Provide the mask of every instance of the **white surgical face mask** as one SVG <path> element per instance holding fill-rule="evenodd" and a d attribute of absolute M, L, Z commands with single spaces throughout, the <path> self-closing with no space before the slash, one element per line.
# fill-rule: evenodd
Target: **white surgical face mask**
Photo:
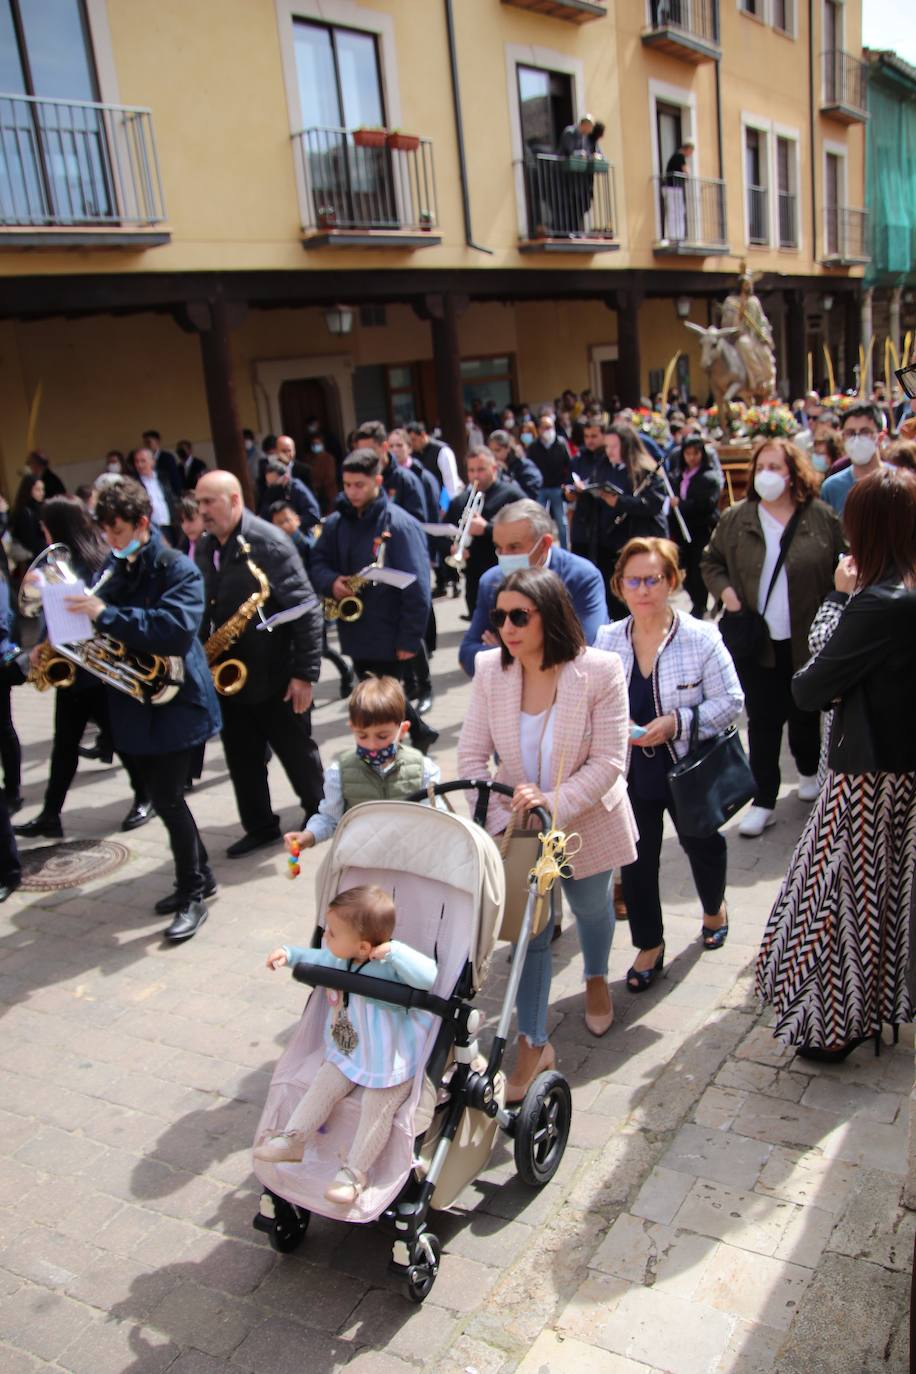
<path fill-rule="evenodd" d="M 545 429 L 540 436 L 542 444 L 546 447 L 552 446 L 556 439 L 556 429 Z"/>
<path fill-rule="evenodd" d="M 780 474 L 770 470 L 760 470 L 755 474 L 754 487 L 757 494 L 763 501 L 775 502 L 783 495 L 786 489 L 786 479 Z"/>
<path fill-rule="evenodd" d="M 857 466 L 867 465 L 874 457 L 877 447 L 875 438 L 868 434 L 856 434 L 845 439 L 845 451 L 851 462 Z"/>
<path fill-rule="evenodd" d="M 516 571 L 526 570 L 530 567 L 534 566 L 532 562 L 541 543 L 539 538 L 528 554 L 498 554 L 497 559 L 499 568 L 505 576 Z"/>

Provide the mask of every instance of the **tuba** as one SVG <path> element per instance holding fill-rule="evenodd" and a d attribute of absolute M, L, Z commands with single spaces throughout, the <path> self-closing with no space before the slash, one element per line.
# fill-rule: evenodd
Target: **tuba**
<path fill-rule="evenodd" d="M 322 598 L 323 613 L 326 620 L 330 621 L 339 620 L 345 623 L 353 623 L 361 618 L 364 608 L 364 600 L 357 594 L 367 585 L 371 585 L 371 578 L 360 574 L 353 574 L 345 578 L 351 593 L 337 601 L 333 598 Z M 386 542 L 390 537 L 390 530 L 385 530 L 381 536 L 378 553 L 370 568 L 384 568 Z"/>
<path fill-rule="evenodd" d="M 270 596 L 270 585 L 265 574 L 252 559 L 250 546 L 240 535 L 237 540 L 239 549 L 257 586 L 236 611 L 208 637 L 204 647 L 216 691 L 221 695 L 232 696 L 241 691 L 247 679 L 249 669 L 240 658 L 222 659 L 222 655 L 239 639 L 255 615 L 263 619 L 262 607 Z"/>
<path fill-rule="evenodd" d="M 123 643 L 105 634 L 100 634 L 73 644 L 52 646 L 48 641 L 41 646 L 37 663 L 29 669 L 27 680 L 40 691 L 74 685 L 77 668 L 81 668 L 111 687 L 143 703 L 162 705 L 172 700 L 184 682 L 184 663 L 181 657 L 129 651 Z M 80 581 L 72 567 L 70 551 L 65 544 L 57 543 L 51 545 L 34 559 L 23 578 L 18 599 L 19 611 L 24 618 L 36 619 L 42 608 L 42 588 L 47 584 L 77 585 Z M 113 574 L 110 568 L 88 591 L 95 595 Z"/>

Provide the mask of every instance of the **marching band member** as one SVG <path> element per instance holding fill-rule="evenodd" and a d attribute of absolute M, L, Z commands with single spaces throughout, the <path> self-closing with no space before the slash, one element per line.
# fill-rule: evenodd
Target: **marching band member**
<path fill-rule="evenodd" d="M 525 499 L 523 491 L 513 481 L 503 478 L 495 457 L 487 447 L 481 446 L 470 450 L 467 461 L 468 480 L 472 487 L 459 492 L 450 503 L 446 519 L 457 527 L 468 500 L 472 500 L 473 485 L 476 481 L 478 491 L 483 493 L 483 505 L 480 511 L 471 518 L 469 529 L 471 539 L 465 564 L 465 593 L 468 609 L 467 621 L 472 618 L 476 605 L 480 579 L 487 569 L 496 565 L 497 559 L 492 532 L 492 521 L 497 512 L 510 503 Z"/>
<path fill-rule="evenodd" d="M 310 729 L 313 685 L 319 678 L 322 637 L 322 612 L 295 547 L 280 529 L 245 510 L 240 482 L 229 472 L 218 470 L 202 476 L 195 490 L 205 532 L 196 545 L 196 560 L 206 587 L 205 637 L 228 627 L 226 657 L 238 661 L 242 683 L 237 676 L 231 693 L 222 695 L 223 724 L 222 739 L 244 835 L 227 848 L 227 858 L 237 858 L 280 840 L 279 818 L 271 806 L 267 768 L 268 746 L 279 759 L 302 806 L 305 819 L 314 814 L 323 795 L 323 772 L 319 753 Z M 261 620 L 281 610 L 306 605 L 304 614 L 269 631 L 256 629 Z"/>
<path fill-rule="evenodd" d="M 145 784 L 151 802 L 167 830 L 175 866 L 175 891 L 155 904 L 156 913 L 175 915 L 163 936 L 174 943 L 191 938 L 209 914 L 203 900 L 216 890 L 203 843 L 184 795 L 191 759 L 199 747 L 220 729 L 219 704 L 197 635 L 204 609 L 204 587 L 199 572 L 185 555 L 168 547 L 151 522 L 152 505 L 146 490 L 133 479 L 124 479 L 100 491 L 95 515 L 112 552 L 105 566 L 104 600 L 90 592 L 64 598 L 69 611 L 86 614 L 99 631 L 122 643 L 128 652 L 180 657 L 184 662 L 184 679 L 174 699 L 160 706 L 137 700 L 110 686 L 106 687 L 112 736 L 118 752 L 127 757 Z"/>

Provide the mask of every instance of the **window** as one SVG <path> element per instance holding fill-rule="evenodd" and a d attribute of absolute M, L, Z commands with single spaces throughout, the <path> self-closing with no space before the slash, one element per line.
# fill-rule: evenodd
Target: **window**
<path fill-rule="evenodd" d="M 778 242 L 780 248 L 798 248 L 797 145 L 793 139 L 777 135 L 775 140 L 777 196 L 778 200 Z"/>
<path fill-rule="evenodd" d="M 386 370 L 386 378 L 388 394 L 388 407 L 389 423 L 393 426 L 402 426 L 417 416 L 415 368 L 411 365 L 389 366 Z"/>
<path fill-rule="evenodd" d="M 840 251 L 840 210 L 842 202 L 843 174 L 843 159 L 840 154 L 828 152 L 825 155 L 825 183 L 824 190 L 826 251 L 828 258 L 838 256 Z"/>
<path fill-rule="evenodd" d="M 346 29 L 328 27 L 297 20 L 294 24 L 294 46 L 302 119 L 304 128 L 325 128 L 348 129 L 385 126 L 385 116 L 376 39 L 374 35 Z"/>
<path fill-rule="evenodd" d="M 13 222 L 76 223 L 114 216 L 114 184 L 102 112 L 83 102 L 98 102 L 98 88 L 83 0 L 0 0 L 0 218 Z"/>
<path fill-rule="evenodd" d="M 354 407 L 357 423 L 383 418 L 389 428 L 401 426 L 417 416 L 416 385 L 416 367 L 411 364 L 389 366 L 381 364 L 355 367 L 353 374 L 353 389 Z"/>
<path fill-rule="evenodd" d="M 742 12 L 751 16 L 762 19 L 763 15 L 763 8 L 765 0 L 739 0 L 739 5 Z"/>
<path fill-rule="evenodd" d="M 514 358 L 510 354 L 463 360 L 460 365 L 465 407 L 470 407 L 473 400 L 492 401 L 498 411 L 512 404 L 515 396 L 514 373 Z"/>
<path fill-rule="evenodd" d="M 771 6 L 772 24 L 774 28 L 786 34 L 793 35 L 795 30 L 794 19 L 794 0 L 771 0 Z"/>
<path fill-rule="evenodd" d="M 767 176 L 767 134 L 757 128 L 745 127 L 745 174 L 747 198 L 748 243 L 765 245 L 769 243 Z"/>
<path fill-rule="evenodd" d="M 553 153 L 557 151 L 562 131 L 575 120 L 571 77 L 566 74 L 519 65 L 517 71 L 523 146 L 531 153 Z"/>

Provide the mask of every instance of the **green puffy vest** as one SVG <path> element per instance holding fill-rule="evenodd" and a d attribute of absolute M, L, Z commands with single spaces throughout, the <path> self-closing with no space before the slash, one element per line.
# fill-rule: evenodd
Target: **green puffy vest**
<path fill-rule="evenodd" d="M 358 756 L 355 749 L 346 751 L 338 757 L 345 811 L 364 801 L 403 798 L 423 788 L 424 757 L 418 749 L 400 743 L 394 765 L 384 776 Z"/>

